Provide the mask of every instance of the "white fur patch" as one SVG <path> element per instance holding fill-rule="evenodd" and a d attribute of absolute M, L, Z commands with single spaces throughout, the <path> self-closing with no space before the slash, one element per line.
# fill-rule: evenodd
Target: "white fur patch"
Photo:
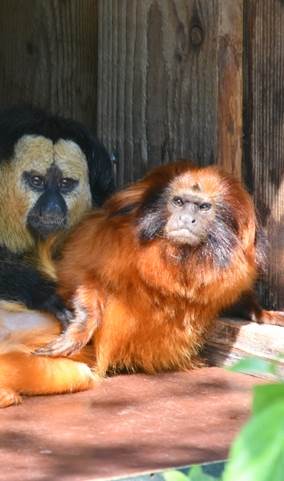
<path fill-rule="evenodd" d="M 4 340 L 11 334 L 15 333 L 26 332 L 30 330 L 39 329 L 45 329 L 49 328 L 54 327 L 54 320 L 49 316 L 39 312 L 35 311 L 13 312 L 5 310 L 7 309 L 0 308 L 0 340 Z"/>

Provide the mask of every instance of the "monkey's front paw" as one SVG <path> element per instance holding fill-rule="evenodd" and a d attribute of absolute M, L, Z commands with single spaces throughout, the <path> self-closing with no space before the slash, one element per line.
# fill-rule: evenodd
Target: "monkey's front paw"
<path fill-rule="evenodd" d="M 20 395 L 11 389 L 9 388 L 0 388 L 0 408 L 4 408 L 12 405 L 16 405 L 22 403 L 22 399 Z"/>
<path fill-rule="evenodd" d="M 38 348 L 34 351 L 34 354 L 42 356 L 48 356 L 57 357 L 66 356 L 70 356 L 77 353 L 85 346 L 86 342 L 84 340 L 76 339 L 76 337 L 71 335 L 66 332 L 61 335 L 55 340 L 49 343 L 45 346 Z"/>

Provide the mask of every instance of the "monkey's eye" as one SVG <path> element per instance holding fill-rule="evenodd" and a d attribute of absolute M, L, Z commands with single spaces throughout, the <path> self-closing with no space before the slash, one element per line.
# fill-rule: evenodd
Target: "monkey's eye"
<path fill-rule="evenodd" d="M 78 182 L 79 181 L 71 178 L 62 178 L 59 184 L 60 190 L 64 192 L 69 192 L 74 189 L 77 186 Z"/>
<path fill-rule="evenodd" d="M 44 183 L 45 183 L 44 179 L 45 178 L 39 175 L 32 175 L 30 178 L 30 182 L 31 186 L 32 186 L 36 188 L 40 188 L 44 187 Z"/>
<path fill-rule="evenodd" d="M 200 210 L 206 211 L 211 209 L 212 205 L 209 203 L 203 203 L 199 205 Z"/>
<path fill-rule="evenodd" d="M 179 206 L 180 207 L 184 205 L 184 202 L 182 198 L 177 196 L 175 196 L 174 198 L 173 196 L 172 202 L 175 206 Z"/>

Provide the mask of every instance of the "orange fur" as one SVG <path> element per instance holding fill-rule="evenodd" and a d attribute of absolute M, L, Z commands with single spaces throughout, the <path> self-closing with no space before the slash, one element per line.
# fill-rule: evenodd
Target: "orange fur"
<path fill-rule="evenodd" d="M 255 244 L 256 220 L 251 198 L 238 181 L 214 167 L 195 168 L 185 161 L 156 168 L 141 181 L 113 196 L 101 211 L 91 213 L 73 232 L 68 239 L 58 266 L 60 293 L 66 300 L 82 307 L 87 314 L 88 322 L 87 330 L 90 336 L 93 330 L 94 365 L 96 373 L 102 376 L 108 372 L 124 369 L 131 371 L 142 370 L 148 373 L 168 370 L 189 369 L 198 364 L 198 354 L 215 319 L 219 312 L 236 301 L 243 292 L 251 288 L 257 275 Z M 192 248 L 184 259 L 180 259 L 178 246 L 161 236 L 147 242 L 140 242 L 137 233 L 137 222 L 139 211 L 147 192 L 167 185 L 174 190 L 185 189 L 194 184 L 199 184 L 212 203 L 228 202 L 238 225 L 238 241 L 233 251 L 229 264 L 223 267 L 214 264 L 210 256 L 200 258 L 198 248 Z M 67 364 L 75 361 L 67 359 L 33 358 L 27 357 L 22 371 L 21 382 L 12 384 L 13 392 L 39 393 L 39 386 L 28 379 L 39 379 L 39 370 L 52 369 L 56 376 L 51 376 L 42 382 L 45 392 L 60 392 L 67 389 L 68 375 L 60 373 L 60 364 L 53 369 L 54 363 L 62 363 L 72 378 L 72 369 Z M 19 353 L 7 354 L 7 372 L 20 362 Z M 88 342 L 82 335 L 82 325 L 78 330 L 74 321 L 69 330 L 80 343 Z M 44 339 L 33 339 L 33 346 L 44 344 Z M 6 383 L 8 395 L 12 385 Z M 79 357 L 83 356 L 87 348 L 83 348 Z M 0 360 L 3 367 L 3 355 Z M 0 386 L 4 385 L 0 377 Z"/>
<path fill-rule="evenodd" d="M 72 359 L 61 358 L 53 359 L 46 357 L 39 358 L 33 354 L 33 350 L 43 343 L 49 342 L 56 338 L 60 331 L 60 326 L 55 317 L 51 323 L 48 315 L 46 321 L 46 327 L 29 330 L 22 330 L 11 332 L 2 329 L 0 324 L 0 333 L 4 332 L 6 335 L 0 344 L 0 407 L 7 407 L 21 402 L 21 394 L 29 395 L 62 393 L 67 392 L 72 392 L 89 389 L 95 383 L 96 378 L 86 364 L 93 364 L 93 357 L 92 348 L 86 347 L 80 355 L 74 355 Z"/>
<path fill-rule="evenodd" d="M 197 355 L 214 320 L 220 311 L 237 300 L 241 293 L 251 287 L 256 277 L 255 242 L 256 222 L 253 204 L 250 197 L 238 181 L 212 167 L 198 169 L 189 166 L 186 161 L 157 168 L 141 181 L 111 198 L 106 204 L 104 211 L 92 213 L 71 235 L 65 247 L 63 257 L 58 268 L 61 295 L 67 299 L 79 297 L 80 302 L 88 312 L 89 318 L 96 315 L 99 319 L 99 326 L 94 333 L 95 367 L 97 373 L 103 375 L 109 370 L 142 370 L 151 373 L 162 370 L 187 369 L 195 366 Z M 176 190 L 188 187 L 189 184 L 199 183 L 213 203 L 227 200 L 238 223 L 238 243 L 235 248 L 229 265 L 224 269 L 213 266 L 211 258 L 199 259 L 197 247 L 183 262 L 176 260 L 178 249 L 176 245 L 161 237 L 142 244 L 137 235 L 137 215 L 146 191 L 170 184 Z M 137 204 L 136 208 L 124 215 L 115 215 L 122 210 Z M 102 314 L 98 313 L 97 304 L 99 304 Z M 83 287 L 84 296 L 79 294 Z"/>

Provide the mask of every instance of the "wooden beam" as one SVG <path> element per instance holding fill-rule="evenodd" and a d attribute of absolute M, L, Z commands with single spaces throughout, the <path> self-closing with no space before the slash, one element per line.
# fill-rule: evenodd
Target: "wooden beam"
<path fill-rule="evenodd" d="M 275 362 L 279 368 L 279 372 L 284 375 L 284 358 L 280 359 L 279 355 L 284 353 L 284 327 L 272 325 L 262 324 L 234 319 L 222 318 L 217 320 L 216 324 L 210 335 L 204 352 L 210 363 L 217 366 L 230 366 L 240 359 L 251 356 L 262 359 Z"/>

